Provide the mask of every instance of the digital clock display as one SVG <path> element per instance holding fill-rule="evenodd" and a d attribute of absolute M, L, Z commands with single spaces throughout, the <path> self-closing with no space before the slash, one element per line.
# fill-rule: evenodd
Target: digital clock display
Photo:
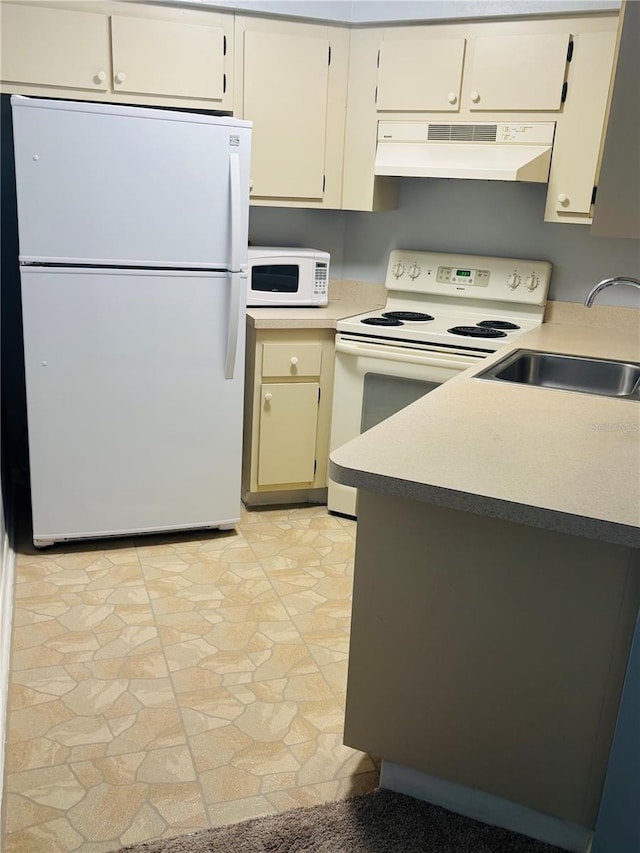
<path fill-rule="evenodd" d="M 471 275 L 471 271 L 469 270 L 456 270 L 456 276 L 465 277 L 470 277 Z"/>

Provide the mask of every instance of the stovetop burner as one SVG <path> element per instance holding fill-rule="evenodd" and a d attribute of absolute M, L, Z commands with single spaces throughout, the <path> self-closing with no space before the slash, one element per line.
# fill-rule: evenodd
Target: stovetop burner
<path fill-rule="evenodd" d="M 478 327 L 499 329 L 508 330 L 516 330 L 521 328 L 514 323 L 509 321 L 497 320 L 484 320 L 477 323 Z"/>
<path fill-rule="evenodd" d="M 405 321 L 411 321 L 415 322 L 426 321 L 430 321 L 435 318 L 431 315 L 426 313 L 413 311 L 389 311 L 382 313 L 382 317 Z"/>
<path fill-rule="evenodd" d="M 447 331 L 452 334 L 460 335 L 469 337 L 486 338 L 492 338 L 505 337 L 506 333 L 495 328 L 477 326 L 455 326 L 448 329 Z"/>
<path fill-rule="evenodd" d="M 399 319 L 386 316 L 379 317 L 367 317 L 360 320 L 361 323 L 370 325 L 381 326 L 401 326 L 405 324 Z"/>

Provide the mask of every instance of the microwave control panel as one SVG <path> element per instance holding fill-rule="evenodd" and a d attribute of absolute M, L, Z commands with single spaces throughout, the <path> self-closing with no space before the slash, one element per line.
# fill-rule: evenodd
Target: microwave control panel
<path fill-rule="evenodd" d="M 314 288 L 313 291 L 314 296 L 327 296 L 328 290 L 328 264 L 324 262 L 315 262 Z"/>

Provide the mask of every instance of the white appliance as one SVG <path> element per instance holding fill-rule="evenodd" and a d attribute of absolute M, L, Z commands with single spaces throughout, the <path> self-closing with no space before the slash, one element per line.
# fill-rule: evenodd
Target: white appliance
<path fill-rule="evenodd" d="M 249 307 L 288 306 L 322 306 L 328 303 L 329 266 L 330 258 L 329 253 L 309 248 L 263 247 L 250 247 L 248 251 L 248 286 L 247 303 Z"/>
<path fill-rule="evenodd" d="M 378 137 L 375 165 L 375 175 L 454 178 L 535 182 L 546 183 L 548 179 L 556 122 L 497 123 L 493 122 L 396 122 L 380 121 L 378 125 Z"/>
<path fill-rule="evenodd" d="M 239 518 L 240 504 L 244 342 L 251 123 L 232 119 L 175 111 L 35 99 L 12 96 L 30 467 L 34 542 L 38 547 L 62 540 L 195 528 L 232 527 Z"/>
<path fill-rule="evenodd" d="M 334 388 L 330 449 L 334 450 L 434 389 L 467 368 L 474 365 L 542 322 L 552 265 L 543 261 L 398 250 L 390 252 L 385 285 L 388 292 L 385 306 L 374 311 L 341 320 L 337 324 Z M 357 490 L 329 479 L 328 510 L 355 517 Z"/>

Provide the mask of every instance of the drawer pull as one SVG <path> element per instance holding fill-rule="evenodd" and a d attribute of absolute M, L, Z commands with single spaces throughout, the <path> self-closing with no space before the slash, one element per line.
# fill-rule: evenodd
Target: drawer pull
<path fill-rule="evenodd" d="M 271 401 L 272 399 L 272 394 L 270 393 L 266 393 L 264 396 L 264 398 L 267 403 Z"/>
<path fill-rule="evenodd" d="M 294 356 L 290 358 L 290 364 L 295 367 L 298 363 L 298 357 Z"/>

